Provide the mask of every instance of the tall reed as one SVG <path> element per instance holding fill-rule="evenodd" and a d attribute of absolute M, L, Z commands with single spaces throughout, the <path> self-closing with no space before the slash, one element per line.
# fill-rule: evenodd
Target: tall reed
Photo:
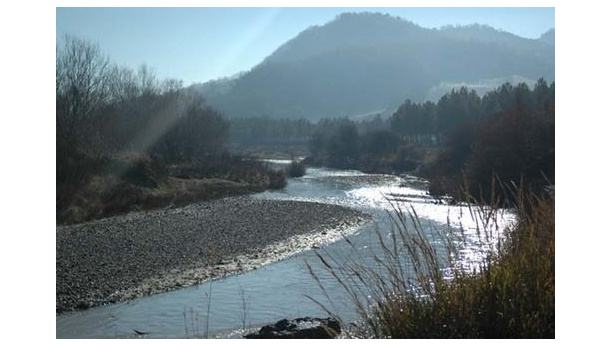
<path fill-rule="evenodd" d="M 376 230 L 377 240 L 381 250 L 372 255 L 372 259 L 366 260 L 359 253 L 346 261 L 326 251 L 316 252 L 324 271 L 317 270 L 308 262 L 309 271 L 327 298 L 331 299 L 324 285 L 322 275 L 328 274 L 341 285 L 360 315 L 360 320 L 350 334 L 354 337 L 381 338 L 554 338 L 555 331 L 554 228 L 554 194 L 552 190 L 541 196 L 529 194 L 518 188 L 500 185 L 515 195 L 516 204 L 512 205 L 518 221 L 507 229 L 498 228 L 498 204 L 490 203 L 464 206 L 476 221 L 476 241 L 486 247 L 483 259 L 475 263 L 465 261 L 461 251 L 471 238 L 463 231 L 448 226 L 444 229 L 429 229 L 424 227 L 415 210 L 396 203 L 390 215 L 393 225 L 385 237 L 381 230 Z M 309 298 L 335 317 L 340 319 L 324 301 Z M 350 239 L 345 238 L 356 254 L 359 250 Z"/>

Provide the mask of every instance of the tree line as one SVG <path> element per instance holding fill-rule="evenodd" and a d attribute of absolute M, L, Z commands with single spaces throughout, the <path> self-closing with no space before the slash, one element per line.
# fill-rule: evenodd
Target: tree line
<path fill-rule="evenodd" d="M 438 102 L 415 103 L 409 100 L 405 101 L 389 119 L 389 129 L 359 131 L 356 123 L 347 119 L 325 120 L 312 136 L 310 143 L 311 154 L 306 163 L 333 167 L 357 169 L 367 172 L 399 173 L 404 172 L 414 172 L 428 177 L 431 182 L 430 191 L 436 195 L 448 194 L 457 198 L 464 194 L 462 189 L 469 189 L 468 193 L 490 199 L 495 191 L 491 184 L 497 179 L 505 182 L 524 183 L 527 189 L 540 190 L 554 181 L 554 140 L 555 84 L 540 79 L 532 90 L 525 84 L 512 85 L 505 84 L 481 97 L 471 90 L 461 88 L 443 96 Z"/>
<path fill-rule="evenodd" d="M 436 102 L 415 103 L 410 100 L 405 101 L 392 116 L 390 120 L 392 132 L 402 136 L 413 134 L 450 134 L 464 127 L 470 127 L 478 123 L 482 123 L 494 115 L 507 111 L 520 102 L 522 107 L 539 112 L 550 113 L 555 97 L 554 92 L 555 86 L 554 82 L 549 86 L 544 79 L 539 79 L 531 91 L 525 82 L 514 86 L 509 83 L 505 83 L 496 89 L 480 97 L 475 91 L 462 87 L 443 96 Z"/>
<path fill-rule="evenodd" d="M 554 119 L 555 83 L 548 84 L 544 79 L 539 79 L 532 89 L 525 83 L 514 85 L 507 83 L 482 96 L 465 87 L 455 89 L 441 97 L 437 102 L 414 102 L 407 99 L 389 118 L 373 117 L 366 120 L 357 121 L 347 118 L 328 118 L 315 121 L 304 119 L 276 119 L 266 117 L 231 119 L 230 142 L 247 145 L 268 144 L 277 146 L 307 142 L 310 155 L 304 163 L 346 169 L 359 169 L 366 172 L 399 173 L 404 172 L 414 172 L 427 176 L 431 181 L 431 193 L 459 196 L 461 187 L 489 193 L 492 176 L 496 175 L 504 180 L 519 183 L 524 176 L 530 185 L 543 186 L 554 176 Z"/>
<path fill-rule="evenodd" d="M 226 153 L 230 124 L 221 113 L 206 105 L 202 95 L 183 87 L 182 81 L 174 79 L 159 80 L 146 64 L 135 70 L 112 63 L 98 45 L 73 36 L 65 36 L 61 44 L 56 45 L 56 204 L 58 220 L 73 206 L 91 203 L 93 191 L 84 196 L 84 192 L 93 182 L 117 180 L 99 203 L 106 204 L 131 187 L 157 187 L 165 182 L 169 176 L 185 175 L 201 177 L 221 177 L 231 180 L 256 184 L 274 183 L 279 186 L 285 184 L 285 179 L 269 169 Z M 139 201 L 120 201 L 128 206 Z M 183 173 L 188 164 L 188 174 Z"/>
<path fill-rule="evenodd" d="M 222 152 L 228 136 L 228 122 L 215 110 L 206 106 L 201 96 L 184 90 L 181 81 L 173 79 L 159 80 L 148 66 L 142 65 L 137 71 L 111 63 L 98 46 L 78 38 L 67 36 L 62 47 L 57 47 L 56 66 L 56 114 L 57 128 L 56 137 L 58 148 L 91 157 L 107 156 L 126 151 L 147 152 L 165 161 L 184 161 Z"/>

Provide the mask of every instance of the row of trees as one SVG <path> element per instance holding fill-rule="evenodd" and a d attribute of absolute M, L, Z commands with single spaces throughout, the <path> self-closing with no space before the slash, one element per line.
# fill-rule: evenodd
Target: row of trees
<path fill-rule="evenodd" d="M 539 79 L 534 88 L 530 90 L 527 84 L 522 83 L 515 86 L 507 83 L 481 97 L 476 92 L 465 87 L 452 91 L 440 98 L 438 102 L 415 103 L 408 100 L 400 106 L 390 119 L 390 126 L 392 131 L 401 136 L 416 134 L 449 134 L 464 127 L 468 127 L 484 121 L 494 115 L 507 111 L 515 106 L 518 101 L 523 107 L 548 114 L 552 113 L 551 105 L 554 104 L 554 92 L 555 86 L 554 82 L 549 86 L 544 79 Z"/>
<path fill-rule="evenodd" d="M 371 118 L 359 121 L 353 121 L 346 118 L 324 118 L 318 121 L 314 121 L 304 118 L 295 119 L 287 118 L 254 117 L 246 118 L 238 118 L 230 119 L 230 131 L 229 140 L 232 144 L 241 145 L 260 145 L 264 144 L 275 145 L 280 145 L 288 143 L 306 143 L 317 133 L 333 128 L 338 124 L 343 123 L 350 123 L 355 125 L 359 133 L 363 133 L 372 131 L 389 129 L 389 121 L 382 119 L 379 114 Z"/>
<path fill-rule="evenodd" d="M 235 118 L 230 120 L 230 141 L 235 144 L 242 145 L 256 145 L 265 144 L 280 145 L 283 143 L 307 141 L 314 133 L 316 125 L 310 121 L 304 118 L 296 119 L 260 117 L 253 117 L 251 118 Z"/>
<path fill-rule="evenodd" d="M 474 125 L 482 123 L 494 115 L 507 111 L 519 103 L 525 108 L 548 114 L 552 113 L 551 105 L 554 104 L 554 82 L 550 85 L 543 79 L 539 79 L 532 91 L 525 83 L 514 85 L 507 83 L 481 97 L 474 91 L 464 87 L 454 90 L 440 98 L 438 102 L 415 103 L 410 100 L 405 101 L 390 118 L 383 119 L 379 116 L 363 121 L 351 121 L 345 118 L 332 119 L 323 119 L 315 123 L 306 119 L 277 119 L 265 117 L 232 119 L 231 124 L 230 139 L 232 143 L 244 145 L 293 143 L 311 139 L 312 143 L 311 148 L 317 152 L 325 136 L 332 136 L 338 124 L 354 124 L 359 134 L 376 131 L 390 131 L 408 143 L 415 145 L 439 145 L 449 136 L 458 131 L 466 131 Z"/>
<path fill-rule="evenodd" d="M 148 194 L 147 187 L 156 187 L 185 166 L 198 170 L 198 177 L 223 177 L 266 187 L 265 182 L 276 176 L 263 166 L 247 165 L 242 160 L 224 155 L 229 134 L 229 123 L 220 113 L 206 105 L 201 95 L 182 87 L 182 82 L 174 79 L 159 80 L 151 69 L 144 65 L 136 70 L 114 65 L 96 44 L 67 35 L 56 50 L 56 201 L 57 219 L 61 222 L 79 221 L 143 207 L 145 201 L 152 205 L 162 204 Z"/>
<path fill-rule="evenodd" d="M 170 79 L 159 81 L 151 69 L 144 65 L 136 71 L 112 64 L 97 45 L 66 35 L 63 46 L 57 48 L 56 65 L 56 132 L 58 148 L 68 150 L 91 157 L 107 156 L 126 151 L 147 152 L 164 160 L 172 161 L 193 159 L 221 152 L 228 137 L 228 123 L 214 110 L 205 106 L 201 96 L 184 91 L 181 81 Z M 58 151 L 58 157 L 71 152 Z"/>
<path fill-rule="evenodd" d="M 462 188 L 469 188 L 472 194 L 490 198 L 492 179 L 497 178 L 505 182 L 526 183 L 526 188 L 539 190 L 554 180 L 554 83 L 549 86 L 542 78 L 531 91 L 524 83 L 514 86 L 505 84 L 481 98 L 474 92 L 464 88 L 455 90 L 441 98 L 437 103 L 429 102 L 419 104 L 406 101 L 390 119 L 391 130 L 358 131 L 358 123 L 345 119 L 325 120 L 316 130 L 310 142 L 311 156 L 308 163 L 341 168 L 351 168 L 374 172 L 399 172 L 417 169 L 431 180 L 431 191 L 436 194 L 460 195 Z M 430 144 L 429 136 L 425 133 L 441 133 L 434 138 L 443 137 L 442 145 L 432 151 L 417 146 Z M 430 152 L 435 152 L 435 156 L 430 158 Z M 422 161 L 427 156 L 428 163 Z"/>
<path fill-rule="evenodd" d="M 447 194 L 457 197 L 462 196 L 465 188 L 468 192 L 489 202 L 493 198 L 501 198 L 511 200 L 513 196 L 493 186 L 496 181 L 507 183 L 523 184 L 522 188 L 539 194 L 547 185 L 554 183 L 555 161 L 555 83 L 549 85 L 541 78 L 531 90 L 525 83 L 514 86 L 506 84 L 480 98 L 474 94 L 463 89 L 451 93 L 440 99 L 436 106 L 438 118 L 447 117 L 454 113 L 455 118 L 445 129 L 446 138 L 445 147 L 437 158 L 432 164 L 424 165 L 421 170 L 431 181 L 431 193 L 436 194 Z M 406 113 L 396 113 L 393 118 L 404 117 Z"/>
<path fill-rule="evenodd" d="M 378 129 L 374 125 L 370 131 L 365 129 L 370 122 L 356 122 L 346 119 L 331 119 L 322 121 L 310 141 L 309 147 L 311 154 L 307 161 L 310 164 L 327 166 L 337 168 L 359 169 L 368 172 L 392 172 L 412 170 L 416 155 L 415 150 L 398 136 L 388 130 Z"/>

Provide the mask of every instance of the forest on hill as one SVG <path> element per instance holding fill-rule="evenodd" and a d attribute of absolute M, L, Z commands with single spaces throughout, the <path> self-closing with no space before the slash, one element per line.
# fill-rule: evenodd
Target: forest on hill
<path fill-rule="evenodd" d="M 191 88 L 204 94 L 210 104 L 231 118 L 240 117 L 304 118 L 315 119 L 338 117 L 351 117 L 374 112 L 390 113 L 407 98 L 417 102 L 425 101 L 432 90 L 448 83 L 474 85 L 482 80 L 493 81 L 492 88 L 515 78 L 534 81 L 541 77 L 552 81 L 555 77 L 554 35 L 548 33 L 539 39 L 527 39 L 483 25 L 449 26 L 438 29 L 426 29 L 404 19 L 378 13 L 344 13 L 325 25 L 310 27 L 281 46 L 257 66 L 234 77 L 191 86 Z"/>

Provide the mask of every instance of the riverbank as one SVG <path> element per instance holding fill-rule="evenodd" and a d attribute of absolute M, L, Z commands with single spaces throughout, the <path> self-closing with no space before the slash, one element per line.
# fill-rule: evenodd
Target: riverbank
<path fill-rule="evenodd" d="M 82 164 L 91 170 L 78 179 L 58 179 L 56 198 L 56 225 L 71 225 L 123 214 L 131 212 L 183 206 L 193 203 L 260 192 L 271 189 L 280 189 L 286 186 L 286 175 L 283 170 L 273 169 L 266 163 L 229 154 L 207 157 L 206 161 L 175 164 L 169 164 L 156 160 L 145 154 L 133 153 L 124 153 L 109 157 L 96 159 L 84 158 Z"/>
<path fill-rule="evenodd" d="M 340 206 L 307 202 L 262 200 L 245 197 L 236 197 L 195 204 L 180 208 L 134 213 L 71 226 L 56 227 L 56 313 L 77 309 L 82 309 L 131 299 L 145 295 L 167 291 L 259 267 L 267 263 L 277 261 L 313 246 L 340 238 L 341 234 L 354 228 L 371 217 L 360 212 Z"/>

